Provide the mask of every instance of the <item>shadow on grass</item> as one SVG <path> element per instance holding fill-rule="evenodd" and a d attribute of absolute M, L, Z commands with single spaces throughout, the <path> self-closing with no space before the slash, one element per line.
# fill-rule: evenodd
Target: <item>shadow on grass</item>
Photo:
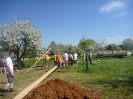
<path fill-rule="evenodd" d="M 105 81 L 101 80 L 103 81 L 98 81 L 99 84 L 104 84 L 102 85 L 107 84 L 103 87 L 108 87 L 108 85 L 112 87 L 112 89 L 115 89 L 121 87 L 126 89 L 127 88 L 131 88 L 127 91 L 132 91 L 133 93 L 133 77 L 128 77 L 127 80 L 121 80 L 117 79 L 112 81 Z"/>
<path fill-rule="evenodd" d="M 1 89 L 0 87 L 0 93 L 4 92 L 3 91 L 2 87 Z"/>

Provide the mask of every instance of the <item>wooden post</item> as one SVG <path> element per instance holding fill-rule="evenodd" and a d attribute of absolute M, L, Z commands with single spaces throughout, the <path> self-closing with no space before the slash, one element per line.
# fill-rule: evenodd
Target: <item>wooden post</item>
<path fill-rule="evenodd" d="M 51 49 L 50 47 L 49 50 L 43 55 L 42 56 L 42 57 L 38 59 L 38 61 L 32 66 L 31 67 L 26 73 L 28 73 L 33 67 L 34 66 L 38 63 L 37 62 L 39 62 L 41 58 L 42 58 L 43 58 L 45 54 L 49 52 Z"/>
<path fill-rule="evenodd" d="M 86 51 L 85 55 L 86 53 L 86 70 L 88 70 L 88 53 Z"/>
<path fill-rule="evenodd" d="M 57 66 L 56 66 L 53 68 L 41 77 L 33 83 L 26 88 L 13 98 L 14 99 L 22 99 L 33 89 L 40 83 L 48 76 L 54 71 L 57 69 Z"/>
<path fill-rule="evenodd" d="M 86 58 L 84 50 L 82 56 L 83 54 L 83 64 L 85 64 L 85 56 Z"/>

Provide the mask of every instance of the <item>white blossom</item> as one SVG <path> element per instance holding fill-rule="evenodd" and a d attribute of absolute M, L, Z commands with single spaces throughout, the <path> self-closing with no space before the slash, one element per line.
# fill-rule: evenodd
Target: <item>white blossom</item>
<path fill-rule="evenodd" d="M 25 48 L 30 49 L 34 47 L 37 50 L 41 50 L 42 48 L 43 37 L 41 31 L 41 30 L 33 28 L 30 23 L 29 20 L 22 21 L 18 20 L 15 17 L 15 21 L 14 21 L 10 23 L 5 24 L 0 26 L 0 39 L 1 47 L 8 47 L 9 50 L 13 49 L 17 49 L 15 48 L 20 47 L 21 50 L 22 46 L 21 44 L 24 43 L 23 45 L 24 46 L 25 46 L 24 44 L 28 44 L 26 45 L 27 47 Z M 26 39 L 26 43 L 25 41 Z"/>

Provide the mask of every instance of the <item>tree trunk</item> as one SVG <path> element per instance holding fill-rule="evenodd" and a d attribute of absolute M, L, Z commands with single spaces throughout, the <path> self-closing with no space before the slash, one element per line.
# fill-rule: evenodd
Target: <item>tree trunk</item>
<path fill-rule="evenodd" d="M 19 48 L 17 46 L 17 67 L 20 68 L 20 61 L 19 52 Z"/>
<path fill-rule="evenodd" d="M 127 51 L 126 49 L 126 53 L 127 55 Z"/>
<path fill-rule="evenodd" d="M 83 54 L 83 64 L 85 64 L 85 62 L 84 57 L 87 57 L 85 56 L 84 55 L 84 51 Z"/>
<path fill-rule="evenodd" d="M 97 58 L 99 58 L 99 54 L 97 50 Z"/>
<path fill-rule="evenodd" d="M 113 55 L 113 50 L 112 53 Z"/>
<path fill-rule="evenodd" d="M 86 70 L 88 70 L 88 53 L 86 53 Z"/>

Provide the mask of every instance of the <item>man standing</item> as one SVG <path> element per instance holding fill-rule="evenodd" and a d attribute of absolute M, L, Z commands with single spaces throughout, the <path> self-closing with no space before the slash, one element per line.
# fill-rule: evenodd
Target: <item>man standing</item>
<path fill-rule="evenodd" d="M 73 59 L 74 63 L 73 66 L 76 66 L 77 64 L 77 57 L 78 55 L 75 51 L 73 55 Z"/>
<path fill-rule="evenodd" d="M 49 61 L 50 57 L 48 53 L 45 55 L 45 67 L 43 68 L 49 68 Z"/>
<path fill-rule="evenodd" d="M 92 54 L 93 53 L 89 52 L 89 56 L 90 66 L 92 63 Z"/>
<path fill-rule="evenodd" d="M 58 53 L 57 52 L 56 61 L 56 62 L 58 66 L 58 71 L 60 72 L 62 68 L 63 57 Z"/>
<path fill-rule="evenodd" d="M 64 66 L 67 67 L 68 65 L 68 54 L 66 50 L 64 54 L 63 54 Z"/>
<path fill-rule="evenodd" d="M 14 74 L 13 65 L 12 59 L 10 59 L 14 56 L 14 52 L 10 52 L 8 57 L 6 58 L 5 63 L 6 67 L 6 71 L 8 82 L 5 87 L 3 91 L 3 95 L 7 94 L 6 93 L 7 88 L 10 86 L 10 92 L 14 91 L 13 90 Z"/>

